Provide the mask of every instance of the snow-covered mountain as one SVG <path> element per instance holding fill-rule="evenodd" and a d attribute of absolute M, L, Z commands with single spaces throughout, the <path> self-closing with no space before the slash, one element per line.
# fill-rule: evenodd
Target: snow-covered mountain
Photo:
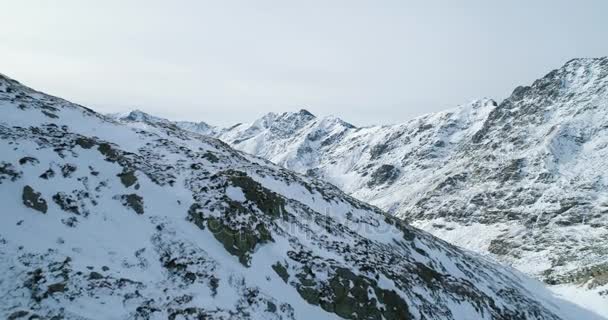
<path fill-rule="evenodd" d="M 2 204 L 0 230 L 0 318 L 17 319 L 329 319 L 333 318 L 366 319 L 600 319 L 596 315 L 552 296 L 541 284 L 516 271 L 453 246 L 349 196 L 330 184 L 286 170 L 265 160 L 239 152 L 216 139 L 196 134 L 164 121 L 124 125 L 84 107 L 30 89 L 13 80 L 0 75 L 0 200 Z"/>
<path fill-rule="evenodd" d="M 167 119 L 151 115 L 140 110 L 136 109 L 127 113 L 116 113 L 105 115 L 115 120 L 131 123 L 131 124 L 138 123 L 160 123 L 166 125 L 174 125 L 185 130 L 209 136 L 218 136 L 224 130 L 218 127 L 212 126 L 204 122 L 178 121 L 171 121 Z"/>
<path fill-rule="evenodd" d="M 357 128 L 335 117 L 317 118 L 305 110 L 293 113 L 270 114 L 250 124 L 241 124 L 213 134 L 235 148 L 263 157 L 286 168 L 331 182 L 352 196 L 375 205 L 454 244 L 493 256 L 562 290 L 572 287 L 584 288 L 607 298 L 601 303 L 608 306 L 608 58 L 574 59 L 530 85 L 516 88 L 511 96 L 500 103 L 485 98 L 447 111 L 426 115 L 401 124 Z"/>

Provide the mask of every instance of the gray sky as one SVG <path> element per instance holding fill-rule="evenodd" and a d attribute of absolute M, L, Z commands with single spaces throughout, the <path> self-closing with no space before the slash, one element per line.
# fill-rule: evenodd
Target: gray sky
<path fill-rule="evenodd" d="M 572 58 L 608 55 L 608 0 L 450 1 L 339 1 L 335 0 L 313 1 L 194 1 L 64 0 L 58 1 L 0 0 L 0 72 L 37 89 L 92 107 L 101 112 L 125 111 L 134 108 L 174 119 L 197 120 L 223 125 L 252 120 L 267 112 L 292 111 L 303 107 L 318 115 L 334 114 L 357 125 L 400 122 L 425 113 L 442 110 L 483 96 L 503 100 L 517 85 L 529 83 Z"/>

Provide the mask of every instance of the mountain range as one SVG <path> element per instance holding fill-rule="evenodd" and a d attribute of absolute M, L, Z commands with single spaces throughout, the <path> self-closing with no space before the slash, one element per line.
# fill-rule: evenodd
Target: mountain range
<path fill-rule="evenodd" d="M 172 122 L 137 111 L 111 117 L 127 125 L 173 125 L 181 129 L 220 139 L 234 148 L 265 159 L 290 170 L 331 183 L 353 197 L 376 206 L 388 213 L 451 243 L 501 261 L 543 281 L 557 291 L 578 300 L 593 300 L 596 308 L 605 310 L 608 303 L 608 115 L 608 58 L 586 58 L 572 60 L 529 85 L 517 87 L 509 97 L 500 102 L 485 98 L 442 112 L 425 115 L 399 124 L 378 126 L 356 127 L 335 116 L 318 118 L 306 110 L 279 114 L 270 113 L 253 122 L 222 128 L 195 122 Z"/>
<path fill-rule="evenodd" d="M 236 150 L 220 140 L 183 129 L 171 121 L 133 122 L 127 125 L 82 106 L 31 89 L 0 74 L 0 200 L 2 204 L 0 230 L 0 316 L 7 319 L 329 319 L 597 319 L 602 317 L 557 297 L 538 282 L 513 269 L 447 243 L 345 193 L 330 183 L 294 172 L 255 156 Z"/>

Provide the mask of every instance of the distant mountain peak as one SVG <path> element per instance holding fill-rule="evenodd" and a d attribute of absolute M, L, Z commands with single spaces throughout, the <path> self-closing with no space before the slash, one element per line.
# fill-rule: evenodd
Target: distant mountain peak
<path fill-rule="evenodd" d="M 121 121 L 142 122 L 156 122 L 161 121 L 165 122 L 170 120 L 168 120 L 160 117 L 154 116 L 148 113 L 137 108 L 127 112 L 122 112 L 106 114 L 109 117 L 115 120 Z"/>
<path fill-rule="evenodd" d="M 307 110 L 303 108 L 299 110 L 298 113 L 299 114 L 303 116 L 311 117 L 315 118 L 316 116 Z"/>
<path fill-rule="evenodd" d="M 167 119 L 157 117 L 145 112 L 138 109 L 134 109 L 133 111 L 129 112 L 125 118 L 132 121 L 139 121 L 143 120 L 150 121 L 158 121 L 162 120 L 167 121 Z"/>
<path fill-rule="evenodd" d="M 290 122 L 295 121 L 305 121 L 303 122 L 311 121 L 317 119 L 315 115 L 305 109 L 301 109 L 295 112 L 285 112 L 278 114 L 274 113 L 274 117 L 273 120 L 278 121 Z"/>
<path fill-rule="evenodd" d="M 107 116 L 117 121 L 124 122 L 138 122 L 145 123 L 149 125 L 174 125 L 182 129 L 200 134 L 211 136 L 217 135 L 222 130 L 219 128 L 208 124 L 202 121 L 195 122 L 193 121 L 172 121 L 165 118 L 155 116 L 138 109 L 135 109 L 127 113 L 122 113 L 108 114 Z"/>
<path fill-rule="evenodd" d="M 603 56 L 605 57 L 592 57 L 578 58 L 574 58 L 568 61 L 564 64 L 564 68 L 565 67 L 576 65 L 580 66 L 581 65 L 591 65 L 595 64 L 606 65 L 608 66 L 608 56 Z"/>

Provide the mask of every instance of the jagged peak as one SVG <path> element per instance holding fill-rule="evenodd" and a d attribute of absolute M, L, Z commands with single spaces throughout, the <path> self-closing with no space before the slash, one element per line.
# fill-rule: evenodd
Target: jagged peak
<path fill-rule="evenodd" d="M 600 57 L 598 58 L 578 58 L 572 59 L 565 63 L 562 67 L 553 70 L 542 77 L 536 80 L 530 85 L 520 86 L 516 87 L 511 95 L 505 102 L 516 101 L 520 100 L 530 94 L 539 95 L 544 95 L 548 97 L 554 97 L 579 92 L 591 92 L 589 85 L 598 88 L 605 87 L 608 82 L 608 57 Z"/>
<path fill-rule="evenodd" d="M 303 116 L 311 117 L 316 118 L 316 116 L 307 110 L 303 108 L 299 110 L 298 113 L 299 114 Z"/>
<path fill-rule="evenodd" d="M 297 118 L 310 119 L 314 119 L 317 117 L 309 111 L 305 109 L 302 108 L 297 111 L 293 112 L 294 111 L 290 111 L 279 113 L 273 112 L 269 112 L 265 114 L 259 119 L 257 120 L 263 119 L 272 121 L 280 119 L 292 119 Z"/>
<path fill-rule="evenodd" d="M 121 121 L 142 122 L 170 122 L 168 119 L 162 118 L 148 113 L 137 108 L 127 112 L 121 113 L 106 114 L 111 118 Z"/>
<path fill-rule="evenodd" d="M 160 117 L 155 116 L 137 108 L 127 113 L 108 114 L 109 117 L 119 121 L 132 122 L 139 122 L 151 124 L 175 125 L 178 127 L 185 130 L 206 135 L 214 135 L 218 133 L 220 129 L 205 122 L 201 121 L 175 121 Z"/>
<path fill-rule="evenodd" d="M 275 116 L 274 120 L 287 121 L 308 121 L 316 119 L 316 116 L 307 110 L 305 109 L 301 109 L 295 112 L 284 112 L 280 114 L 274 114 Z"/>
<path fill-rule="evenodd" d="M 574 79 L 589 79 L 594 75 L 608 73 L 608 57 L 600 57 L 598 58 L 578 58 L 572 59 L 567 62 L 561 67 L 550 72 L 546 76 L 534 82 L 536 83 L 544 80 L 551 79 L 573 80 Z"/>
<path fill-rule="evenodd" d="M 202 127 L 215 127 L 203 121 L 189 121 L 185 120 L 181 121 L 174 121 L 178 124 L 185 124 Z"/>
<path fill-rule="evenodd" d="M 565 63 L 563 67 L 561 68 L 566 68 L 572 66 L 581 66 L 588 65 L 586 66 L 598 64 L 601 65 L 606 65 L 608 68 L 608 56 L 603 56 L 605 57 L 593 57 L 575 58 L 571 59 Z"/>
<path fill-rule="evenodd" d="M 286 126 L 290 126 L 300 127 L 305 124 L 317 118 L 314 115 L 305 109 L 301 109 L 296 112 L 286 112 L 280 113 L 270 112 L 265 114 L 260 118 L 254 121 L 250 127 L 267 128 Z"/>
<path fill-rule="evenodd" d="M 466 103 L 458 105 L 454 108 L 443 111 L 442 112 L 452 113 L 457 111 L 464 112 L 472 110 L 476 110 L 486 108 L 493 108 L 498 105 L 497 101 L 491 98 L 483 97 L 484 98 L 473 99 Z"/>
<path fill-rule="evenodd" d="M 214 136 L 222 130 L 217 127 L 208 124 L 208 123 L 201 121 L 196 122 L 188 121 L 176 121 L 175 124 L 182 129 L 189 131 L 195 132 L 201 134 Z"/>
<path fill-rule="evenodd" d="M 321 123 L 334 125 L 339 125 L 348 128 L 352 129 L 357 127 L 350 123 L 345 121 L 339 117 L 338 117 L 334 115 L 330 115 L 323 118 L 322 117 Z"/>
<path fill-rule="evenodd" d="M 144 118 L 153 117 L 153 116 L 139 109 L 134 109 L 127 114 L 127 117 L 136 118 Z M 154 118 L 156 118 L 155 116 Z"/>

